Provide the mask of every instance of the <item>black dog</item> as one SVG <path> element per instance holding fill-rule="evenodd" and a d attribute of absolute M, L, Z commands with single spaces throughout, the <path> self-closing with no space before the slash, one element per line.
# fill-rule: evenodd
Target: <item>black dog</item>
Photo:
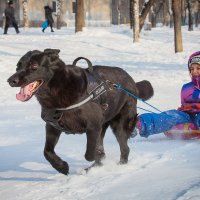
<path fill-rule="evenodd" d="M 29 100 L 34 94 L 38 100 L 42 107 L 42 117 L 46 122 L 46 142 L 44 150 L 44 155 L 55 169 L 64 174 L 68 174 L 69 170 L 68 164 L 55 154 L 54 149 L 59 139 L 61 132 L 65 132 L 68 134 L 86 133 L 87 139 L 87 146 L 85 156 L 86 160 L 91 161 L 95 161 L 94 165 L 100 165 L 103 157 L 105 156 L 103 144 L 103 140 L 107 127 L 111 127 L 116 137 L 120 147 L 121 154 L 119 163 L 123 164 L 128 162 L 129 149 L 127 141 L 134 129 L 136 122 L 137 115 L 136 106 L 137 100 L 118 90 L 113 87 L 114 84 L 120 84 L 129 91 L 134 94 L 145 100 L 149 99 L 153 94 L 153 89 L 151 85 L 148 81 L 143 81 L 136 83 L 133 80 L 122 68 L 103 66 L 92 66 L 90 61 L 84 58 L 87 62 L 90 68 L 84 69 L 76 66 L 76 62 L 81 58 L 76 59 L 72 65 L 66 65 L 59 57 L 59 50 L 53 49 L 47 49 L 42 52 L 36 50 L 27 52 L 19 61 L 17 65 L 16 73 L 8 79 L 10 86 L 15 87 L 21 87 L 20 93 L 16 96 L 18 100 L 25 101 Z"/>

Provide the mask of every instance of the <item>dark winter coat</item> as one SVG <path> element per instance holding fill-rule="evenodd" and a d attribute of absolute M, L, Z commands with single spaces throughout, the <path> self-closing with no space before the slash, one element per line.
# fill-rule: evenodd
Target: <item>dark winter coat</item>
<path fill-rule="evenodd" d="M 51 24 L 54 22 L 52 15 L 53 11 L 49 6 L 46 6 L 44 7 L 45 11 L 45 17 L 47 21 L 48 19 L 48 23 Z"/>
<path fill-rule="evenodd" d="M 7 23 L 9 22 L 10 23 L 16 22 L 14 12 L 14 8 L 9 6 L 5 9 L 5 15 Z"/>

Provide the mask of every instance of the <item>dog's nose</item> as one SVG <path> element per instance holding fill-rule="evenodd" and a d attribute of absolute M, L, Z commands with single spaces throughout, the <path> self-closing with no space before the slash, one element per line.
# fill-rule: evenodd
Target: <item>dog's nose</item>
<path fill-rule="evenodd" d="M 11 87 L 13 87 L 15 86 L 19 83 L 19 79 L 18 78 L 14 78 L 10 77 L 7 81 Z"/>

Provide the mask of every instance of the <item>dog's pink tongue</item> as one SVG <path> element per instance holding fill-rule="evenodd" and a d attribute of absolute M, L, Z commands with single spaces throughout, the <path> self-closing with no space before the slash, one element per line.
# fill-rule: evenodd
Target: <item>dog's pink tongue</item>
<path fill-rule="evenodd" d="M 17 94 L 16 95 L 16 99 L 22 101 L 27 101 L 32 96 L 32 92 L 34 83 L 35 82 L 31 83 L 30 84 L 26 86 L 21 88 L 19 93 Z"/>

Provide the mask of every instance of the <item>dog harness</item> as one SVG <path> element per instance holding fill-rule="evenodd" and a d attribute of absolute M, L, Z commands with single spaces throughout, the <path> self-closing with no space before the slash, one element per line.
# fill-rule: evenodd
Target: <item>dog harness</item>
<path fill-rule="evenodd" d="M 109 90 L 111 90 L 110 83 L 111 82 L 107 81 L 102 80 L 102 79 L 98 73 L 94 72 L 93 67 L 91 61 L 86 58 L 82 57 L 79 57 L 74 60 L 72 65 L 75 66 L 76 66 L 76 64 L 79 60 L 83 59 L 87 62 L 88 66 L 88 67 L 85 72 L 85 76 L 86 74 L 88 84 L 87 89 L 88 96 L 87 97 L 83 97 L 79 102 L 70 106 L 63 108 L 57 108 L 57 110 L 68 110 L 79 107 L 84 104 L 91 100 L 95 102 L 100 104 L 105 109 L 107 109 L 108 104 L 106 104 L 106 92 Z"/>
<path fill-rule="evenodd" d="M 69 134 L 76 134 L 65 130 L 61 123 L 61 119 L 64 112 L 72 109 L 77 108 L 83 105 L 89 101 L 92 101 L 98 104 L 105 110 L 108 108 L 107 99 L 107 91 L 111 90 L 113 89 L 113 85 L 107 80 L 106 81 L 102 80 L 102 79 L 98 73 L 94 72 L 92 64 L 87 58 L 82 57 L 78 57 L 78 58 L 74 60 L 73 65 L 75 67 L 78 60 L 82 59 L 86 60 L 88 64 L 88 68 L 85 71 L 85 72 L 87 79 L 88 84 L 87 89 L 88 96 L 81 98 L 81 100 L 77 103 L 67 107 L 62 108 L 48 109 L 42 108 L 41 118 L 46 122 L 50 124 L 56 128 Z"/>

